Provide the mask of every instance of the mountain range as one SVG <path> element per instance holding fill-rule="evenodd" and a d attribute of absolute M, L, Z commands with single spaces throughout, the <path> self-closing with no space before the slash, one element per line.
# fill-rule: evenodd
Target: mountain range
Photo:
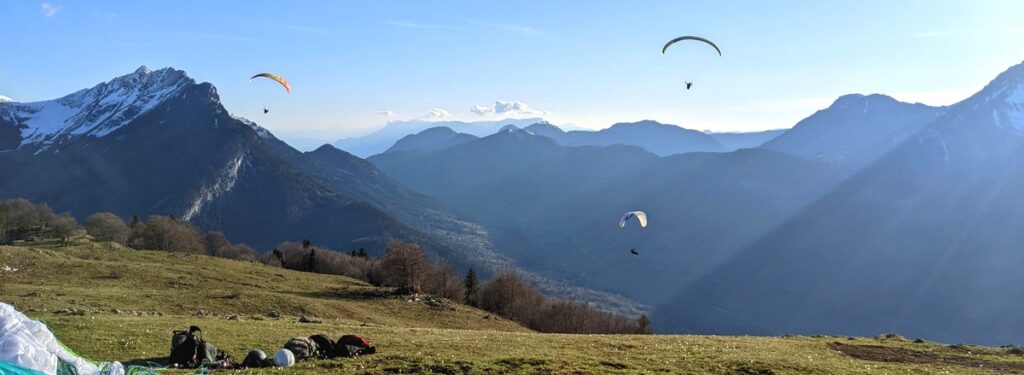
<path fill-rule="evenodd" d="M 210 83 L 197 83 L 179 69 L 140 70 L 52 101 L 0 104 L 0 197 L 24 197 L 81 215 L 107 210 L 123 215 L 167 214 L 264 249 L 281 241 L 308 238 L 341 251 L 362 246 L 375 253 L 392 238 L 419 242 L 435 256 L 491 273 L 516 266 L 547 291 L 628 311 L 647 305 L 659 331 L 731 334 L 811 334 L 866 335 L 890 332 L 948 342 L 1009 343 L 1024 326 L 1020 295 L 1024 214 L 1024 174 L 1017 168 L 1024 160 L 1024 64 L 1003 72 L 977 94 L 947 108 L 905 103 L 884 95 L 846 95 L 785 131 L 737 134 L 700 132 L 651 121 L 618 124 L 600 131 L 565 131 L 539 119 L 479 123 L 415 121 L 395 122 L 367 137 L 338 141 L 349 153 L 329 144 L 303 154 L 254 123 L 229 115 Z M 623 211 L 645 210 L 651 222 L 647 228 L 617 226 Z"/>
<path fill-rule="evenodd" d="M 506 125 L 524 126 L 543 121 L 538 118 L 527 118 L 525 119 L 508 119 L 496 121 L 478 121 L 474 122 L 456 121 L 439 121 L 423 120 L 391 121 L 384 127 L 364 136 L 346 138 L 336 141 L 333 145 L 338 148 L 346 150 L 357 156 L 365 158 L 385 151 L 392 146 L 399 140 L 408 135 L 421 132 L 429 128 L 446 127 L 456 132 L 477 136 L 483 136 L 495 133 Z"/>
<path fill-rule="evenodd" d="M 533 134 L 540 135 L 556 141 L 559 145 L 571 147 L 578 146 L 595 146 L 628 145 L 641 147 L 660 156 L 696 152 L 729 152 L 744 148 L 752 148 L 757 147 L 782 134 L 784 130 L 774 130 L 743 133 L 706 133 L 648 120 L 638 122 L 615 124 L 608 128 L 600 130 L 575 130 L 565 131 L 557 126 L 544 121 L 539 121 L 524 127 L 513 123 L 504 124 L 498 131 L 506 130 L 510 126 L 523 129 Z M 404 136 L 383 152 L 413 152 L 437 150 L 468 142 L 480 137 L 479 130 L 493 127 L 490 122 L 475 126 L 475 134 L 461 133 L 447 126 L 437 126 Z"/>
<path fill-rule="evenodd" d="M 656 152 L 639 146 L 566 144 L 565 135 L 549 124 L 507 128 L 496 134 L 442 148 L 414 153 L 385 153 L 368 159 L 402 184 L 430 196 L 490 229 L 496 246 L 520 265 L 559 280 L 624 295 L 655 307 L 654 319 L 662 329 L 685 332 L 743 334 L 874 334 L 891 331 L 948 342 L 966 341 L 993 344 L 1011 343 L 1024 320 L 1014 313 L 1024 307 L 1015 297 L 1022 280 L 1013 265 L 1022 264 L 1016 244 L 1022 243 L 1023 205 L 1017 193 L 1024 188 L 1024 174 L 1017 172 L 1024 155 L 1024 65 L 1008 69 L 976 95 L 947 108 L 903 103 L 883 95 L 846 95 L 759 147 L 729 152 Z M 646 229 L 615 227 L 623 211 L 645 210 L 652 224 Z"/>

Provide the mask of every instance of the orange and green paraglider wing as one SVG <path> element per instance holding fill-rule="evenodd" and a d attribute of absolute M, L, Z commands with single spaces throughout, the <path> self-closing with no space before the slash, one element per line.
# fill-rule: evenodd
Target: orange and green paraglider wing
<path fill-rule="evenodd" d="M 285 79 L 279 75 L 272 73 L 261 73 L 255 75 L 250 78 L 250 81 L 256 78 L 261 77 L 270 79 L 275 81 L 282 85 L 287 91 L 290 94 L 292 90 L 290 83 Z"/>

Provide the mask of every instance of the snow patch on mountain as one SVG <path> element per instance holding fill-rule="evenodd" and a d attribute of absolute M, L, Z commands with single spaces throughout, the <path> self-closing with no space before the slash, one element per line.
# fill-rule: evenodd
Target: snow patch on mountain
<path fill-rule="evenodd" d="M 957 114 L 956 121 L 972 118 L 980 118 L 979 114 L 988 117 L 989 113 L 979 113 L 974 111 L 991 111 L 992 124 L 999 128 L 1010 130 L 1020 135 L 1024 135 L 1024 63 L 1012 67 L 1002 73 L 991 82 L 982 90 L 954 106 L 962 110 Z"/>
<path fill-rule="evenodd" d="M 272 134 L 266 129 L 252 121 L 246 118 L 239 116 L 231 115 L 232 118 L 239 121 L 255 130 L 257 134 L 260 138 L 267 139 L 271 138 Z"/>
<path fill-rule="evenodd" d="M 1024 83 L 1018 85 L 1006 98 L 1006 107 L 1004 110 L 1004 114 L 1010 125 L 1016 129 L 1019 133 L 1024 133 Z"/>
<path fill-rule="evenodd" d="M 13 102 L 15 101 L 11 98 L 6 96 L 0 95 L 0 103 L 6 103 Z"/>
<path fill-rule="evenodd" d="M 201 212 L 204 206 L 208 203 L 228 192 L 232 189 L 237 181 L 238 173 L 242 166 L 245 159 L 245 154 L 241 153 L 236 157 L 229 161 L 223 170 L 220 177 L 215 180 L 213 184 L 206 186 L 202 186 L 195 199 L 182 217 L 182 221 L 189 221 Z"/>
<path fill-rule="evenodd" d="M 13 123 L 21 129 L 22 145 L 35 144 L 50 145 L 70 137 L 87 135 L 102 138 L 135 119 L 153 110 L 156 106 L 179 93 L 183 88 L 196 83 L 182 71 L 169 68 L 151 71 L 144 66 L 134 72 L 54 100 L 25 103 L 0 103 L 0 118 Z"/>

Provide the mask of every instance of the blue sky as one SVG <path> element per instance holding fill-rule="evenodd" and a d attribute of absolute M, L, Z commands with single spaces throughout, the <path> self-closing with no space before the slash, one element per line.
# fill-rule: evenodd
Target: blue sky
<path fill-rule="evenodd" d="M 702 130 L 750 130 L 788 127 L 846 93 L 885 93 L 907 101 L 947 105 L 974 92 L 1007 67 L 1024 61 L 1024 1 L 748 1 L 692 2 L 676 1 L 450 1 L 279 2 L 175 1 L 0 1 L 0 35 L 5 36 L 0 61 L 0 94 L 24 101 L 49 99 L 131 72 L 140 65 L 184 69 L 195 79 L 215 83 L 229 111 L 255 120 L 286 140 L 327 140 L 364 134 L 390 121 L 425 117 L 432 112 L 466 120 L 539 115 L 557 123 L 600 129 L 615 122 L 652 119 Z M 696 43 L 680 44 L 663 56 L 659 49 L 666 40 L 679 35 L 702 35 L 719 43 L 723 57 Z M 248 76 L 263 71 L 277 72 L 291 80 L 295 93 L 288 95 L 266 83 L 248 83 Z M 525 110 L 477 115 L 472 106 L 493 107 L 496 100 L 522 102 Z M 685 80 L 696 81 L 690 92 L 681 87 Z M 264 104 L 271 108 L 269 116 L 260 113 Z"/>

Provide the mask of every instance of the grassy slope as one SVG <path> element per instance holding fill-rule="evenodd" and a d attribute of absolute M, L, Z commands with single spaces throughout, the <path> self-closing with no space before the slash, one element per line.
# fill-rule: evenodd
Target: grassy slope
<path fill-rule="evenodd" d="M 465 306 L 453 305 L 440 309 L 390 296 L 385 291 L 345 277 L 307 274 L 247 263 L 199 256 L 128 250 L 104 244 L 83 243 L 69 248 L 0 247 L 0 264 L 18 268 L 15 272 L 0 272 L 0 301 L 11 303 L 31 317 L 45 321 L 66 345 L 93 360 L 153 361 L 167 355 L 171 331 L 195 324 L 202 327 L 208 340 L 240 359 L 251 348 L 276 349 L 290 337 L 325 332 L 334 337 L 348 333 L 362 334 L 378 346 L 379 354 L 362 358 L 304 362 L 291 369 L 264 371 L 320 373 L 324 372 L 389 373 L 405 372 L 474 373 L 753 373 L 768 370 L 779 373 L 987 373 L 1024 372 L 1024 357 L 1006 354 L 1004 349 L 953 348 L 937 344 L 917 344 L 899 340 L 794 337 L 784 338 L 693 336 L 627 336 L 534 334 L 511 322 Z M 836 349 L 835 342 L 871 349 L 874 356 L 890 362 L 854 359 Z M 320 325 L 295 322 L 300 314 L 324 320 Z M 63 309 L 84 309 L 84 316 L 61 313 Z M 279 320 L 264 317 L 272 309 L 284 315 Z M 228 315 L 238 315 L 240 320 L 227 320 Z"/>

